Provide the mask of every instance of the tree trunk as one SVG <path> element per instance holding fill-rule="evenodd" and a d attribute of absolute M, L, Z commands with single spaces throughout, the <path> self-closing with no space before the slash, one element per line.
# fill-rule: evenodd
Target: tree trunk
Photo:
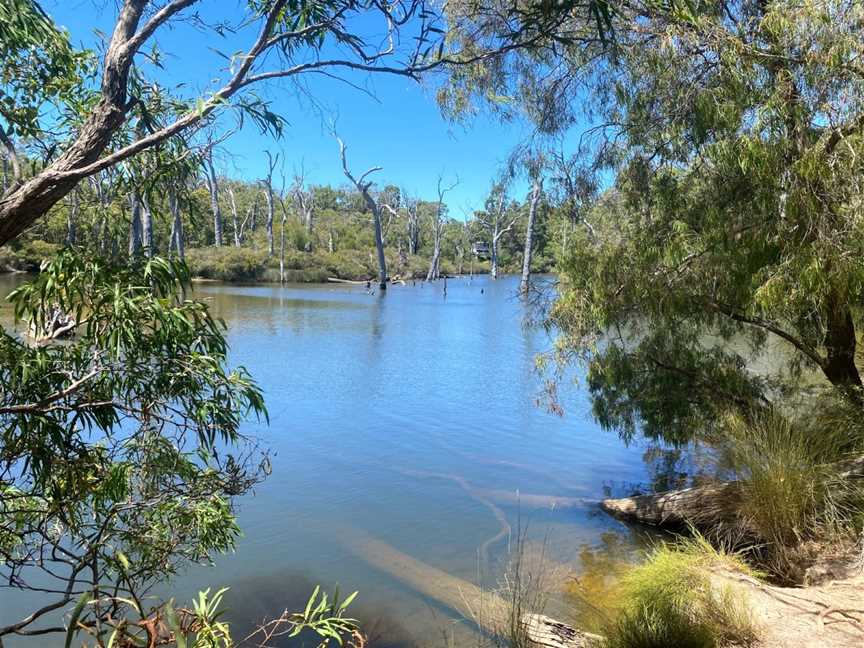
<path fill-rule="evenodd" d="M 148 198 L 144 194 L 141 201 L 141 228 L 142 238 L 141 242 L 146 256 L 152 258 L 154 251 L 152 216 Z"/>
<path fill-rule="evenodd" d="M 497 280 L 498 276 L 498 234 L 496 231 L 492 237 L 490 257 L 491 262 L 490 275 L 493 280 Z"/>
<path fill-rule="evenodd" d="M 433 254 L 428 272 L 427 271 L 426 281 L 438 280 L 440 274 L 439 266 L 440 262 L 440 237 L 436 236 Z"/>
<path fill-rule="evenodd" d="M 240 230 L 240 226 L 238 214 L 235 197 L 233 189 L 229 187 L 228 192 L 231 206 L 234 246 L 238 248 L 241 247 L 241 237 L 242 233 Z"/>
<path fill-rule="evenodd" d="M 523 265 L 520 286 L 520 294 L 527 295 L 530 285 L 531 265 L 533 250 L 533 236 L 537 210 L 542 190 L 542 180 L 538 179 L 533 184 L 526 230 L 523 260 Z"/>
<path fill-rule="evenodd" d="M 314 213 L 311 207 L 305 211 L 305 224 L 307 240 L 304 248 L 306 252 L 311 252 L 313 248 L 312 239 L 313 241 L 313 225 Z"/>
<path fill-rule="evenodd" d="M 380 215 L 380 211 L 377 205 L 373 201 L 369 201 L 372 203 L 375 234 L 376 249 L 379 268 L 379 288 L 386 291 L 387 285 L 387 271 L 382 232 Z"/>
<path fill-rule="evenodd" d="M 267 203 L 267 219 L 266 224 L 267 230 L 268 252 L 268 256 L 273 256 L 274 252 L 273 219 L 274 221 L 274 200 L 272 188 L 272 184 L 268 183 L 265 190 L 265 195 Z"/>
<path fill-rule="evenodd" d="M 284 213 L 283 213 L 280 230 L 280 257 L 279 261 L 280 275 L 280 283 L 285 284 L 285 267 L 284 263 L 285 249 L 285 229 L 286 217 Z"/>
<path fill-rule="evenodd" d="M 216 247 L 221 247 L 223 243 L 223 224 L 220 206 L 218 200 L 218 182 L 214 166 L 212 160 L 212 152 L 207 157 L 208 184 L 211 202 L 211 206 L 214 222 L 214 242 Z"/>
<path fill-rule="evenodd" d="M 862 384 L 862 379 L 855 363 L 856 345 L 856 336 L 854 322 L 849 308 L 838 298 L 836 294 L 832 294 L 826 302 L 827 322 L 824 343 L 826 351 L 826 357 L 823 367 L 823 372 L 830 382 L 840 388 L 847 391 L 860 402 L 862 398 L 860 391 Z"/>
<path fill-rule="evenodd" d="M 130 195 L 131 217 L 129 231 L 129 237 L 128 252 L 130 257 L 134 257 L 140 252 L 141 246 L 141 202 L 137 190 Z"/>
<path fill-rule="evenodd" d="M 76 245 L 77 233 L 77 220 L 79 208 L 79 201 L 77 191 L 72 191 L 70 197 L 70 203 L 67 208 L 66 237 L 66 245 L 70 247 Z"/>
<path fill-rule="evenodd" d="M 185 262 L 185 247 L 183 226 L 179 204 L 177 199 L 176 192 L 172 189 L 168 193 L 169 208 L 173 217 L 171 236 L 169 247 L 169 252 L 171 247 L 175 249 L 180 260 Z"/>

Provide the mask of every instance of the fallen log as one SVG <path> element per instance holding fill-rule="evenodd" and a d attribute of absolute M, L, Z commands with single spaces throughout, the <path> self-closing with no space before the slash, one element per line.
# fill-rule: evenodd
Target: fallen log
<path fill-rule="evenodd" d="M 337 283 L 357 285 L 364 285 L 369 284 L 371 280 L 362 280 L 362 281 L 342 279 L 333 277 L 327 277 L 327 282 L 332 283 Z"/>
<path fill-rule="evenodd" d="M 737 513 L 741 499 L 741 491 L 739 482 L 721 482 L 678 490 L 614 499 L 603 499 L 600 504 L 601 509 L 622 520 L 655 526 L 675 527 L 740 524 L 742 523 Z"/>
<path fill-rule="evenodd" d="M 732 528 L 745 533 L 749 532 L 747 521 L 739 514 L 742 497 L 742 483 L 738 481 L 723 481 L 682 489 L 615 499 L 603 499 L 600 504 L 601 509 L 622 520 L 655 526 L 710 528 L 714 530 Z M 864 457 L 855 457 L 835 463 L 838 477 L 842 479 L 855 479 L 864 477 Z"/>
<path fill-rule="evenodd" d="M 486 591 L 472 583 L 448 573 L 401 552 L 390 545 L 361 531 L 354 529 L 341 535 L 346 539 L 345 547 L 353 554 L 379 570 L 388 574 L 474 623 L 487 633 L 499 635 L 508 631 L 513 608 L 497 593 Z M 525 614 L 520 618 L 526 636 L 535 648 L 585 648 L 596 645 L 597 636 L 586 633 L 544 616 L 535 614 Z"/>

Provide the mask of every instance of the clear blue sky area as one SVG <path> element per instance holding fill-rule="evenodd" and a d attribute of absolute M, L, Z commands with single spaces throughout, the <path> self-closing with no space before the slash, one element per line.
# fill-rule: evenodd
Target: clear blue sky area
<path fill-rule="evenodd" d="M 283 81 L 257 86 L 254 91 L 273 102 L 274 109 L 290 123 L 281 141 L 260 134 L 249 124 L 225 144 L 219 163 L 221 173 L 254 181 L 266 173 L 265 149 L 280 154 L 288 180 L 302 163 L 309 182 L 344 186 L 337 144 L 329 131 L 329 123 L 335 116 L 337 130 L 348 146 L 348 160 L 353 171 L 362 172 L 372 166 L 384 167 L 376 176 L 378 184 L 395 184 L 422 198 L 434 200 L 438 173 L 443 173 L 449 179 L 459 176 L 459 185 L 446 197 L 452 217 L 461 218 L 473 209 L 481 208 L 490 182 L 514 146 L 528 133 L 527 125 L 517 122 L 504 123 L 488 115 L 480 115 L 463 124 L 451 124 L 442 117 L 430 89 L 403 77 L 348 72 L 345 77 L 351 84 L 365 88 L 368 93 L 342 82 L 320 76 L 304 76 L 303 84 L 315 101 L 315 106 L 296 83 Z M 182 83 L 187 97 L 213 87 L 216 80 L 225 78 L 226 61 L 212 50 L 216 49 L 229 54 L 247 47 L 253 34 L 247 31 L 225 37 L 183 23 L 158 33 L 157 40 L 165 55 L 164 68 L 147 70 L 167 88 Z M 43 0 L 43 8 L 62 26 L 69 30 L 74 43 L 95 49 L 99 41 L 99 33 L 110 34 L 117 12 L 114 0 Z M 236 23 L 240 13 L 240 0 L 206 0 L 199 9 L 210 21 L 219 15 Z M 516 183 L 513 190 L 513 198 L 524 198 L 525 183 Z M 360 30 L 377 30 L 375 25 L 359 25 Z"/>

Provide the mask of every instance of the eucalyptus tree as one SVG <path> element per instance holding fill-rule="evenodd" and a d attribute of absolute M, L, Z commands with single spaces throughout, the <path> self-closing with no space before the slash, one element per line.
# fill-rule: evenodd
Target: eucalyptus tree
<path fill-rule="evenodd" d="M 188 275 L 184 267 L 158 259 L 135 258 L 119 263 L 85 259 L 66 250 L 46 264 L 39 276 L 10 295 L 17 316 L 43 335 L 38 345 L 0 332 L 1 371 L 4 388 L 0 394 L 0 572 L 5 583 L 39 592 L 45 602 L 23 618 L 0 628 L 0 642 L 6 637 L 84 632 L 105 643 L 116 629 L 122 646 L 127 631 L 140 630 L 132 617 L 148 613 L 143 598 L 152 585 L 165 579 L 188 562 L 205 562 L 216 552 L 230 550 L 239 532 L 233 517 L 233 498 L 249 489 L 261 475 L 254 452 L 230 449 L 240 441 L 239 425 L 246 415 L 265 416 L 260 390 L 243 369 L 225 370 L 226 345 L 221 324 L 211 318 L 205 305 L 183 297 Z M 71 315 L 75 336 L 61 344 L 53 344 L 45 325 L 57 308 Z M 51 615 L 77 601 L 75 619 L 68 630 Z"/>
<path fill-rule="evenodd" d="M 524 237 L 522 270 L 520 282 L 520 294 L 524 296 L 528 294 L 530 290 L 531 267 L 534 248 L 534 237 L 538 211 L 543 193 L 544 176 L 547 170 L 548 162 L 545 152 L 529 145 L 520 145 L 512 154 L 509 162 L 511 175 L 526 175 L 531 187 L 528 197 L 526 228 Z"/>
<path fill-rule="evenodd" d="M 214 226 L 214 243 L 215 247 L 221 247 L 223 242 L 223 221 L 219 199 L 219 191 L 218 180 L 213 161 L 214 149 L 213 142 L 208 144 L 204 158 L 205 160 L 205 179 L 210 197 L 211 207 Z"/>
<path fill-rule="evenodd" d="M 378 266 L 378 282 L 380 290 L 387 290 L 387 268 L 382 230 L 381 205 L 377 199 L 371 195 L 370 190 L 373 183 L 365 178 L 372 174 L 383 169 L 377 166 L 372 167 L 358 177 L 354 176 L 348 166 L 346 155 L 347 148 L 343 141 L 337 135 L 336 139 L 339 144 L 343 173 L 361 195 L 372 215 Z"/>
<path fill-rule="evenodd" d="M 513 50 L 493 64 L 460 69 L 440 97 L 449 108 L 462 113 L 474 98 L 496 97 L 495 109 L 523 111 L 543 133 L 558 133 L 583 120 L 590 123 L 575 152 L 603 177 L 615 179 L 614 197 L 590 216 L 617 221 L 617 234 L 600 241 L 581 225 L 561 266 L 564 282 L 555 315 L 563 335 L 561 350 L 586 360 L 598 418 L 610 425 L 680 438 L 690 429 L 711 427 L 725 408 L 756 407 L 792 386 L 803 368 L 814 369 L 837 392 L 864 407 L 857 352 L 864 273 L 861 248 L 864 127 L 864 5 L 856 0 L 629 1 L 542 3 L 546 22 L 524 17 L 516 4 L 495 0 L 448 3 L 448 11 L 485 26 L 488 34 L 535 31 L 537 47 Z M 774 341 L 789 351 L 787 370 L 765 378 L 748 371 L 748 357 Z M 750 341 L 746 349 L 705 345 L 707 333 Z"/>
<path fill-rule="evenodd" d="M 445 213 L 444 196 L 458 185 L 458 177 L 452 184 L 445 186 L 443 183 L 443 176 L 439 176 L 437 182 L 437 200 L 436 207 L 431 220 L 431 228 L 433 244 L 433 253 L 430 262 L 430 266 L 426 277 L 426 281 L 438 280 L 440 273 L 440 263 L 442 238 L 445 222 L 444 217 Z"/>
<path fill-rule="evenodd" d="M 514 227 L 519 217 L 518 210 L 512 209 L 509 203 L 507 179 L 500 179 L 493 183 L 486 201 L 484 210 L 475 213 L 475 220 L 487 233 L 490 249 L 490 275 L 493 279 L 497 279 L 499 274 L 500 239 Z"/>
<path fill-rule="evenodd" d="M 67 207 L 66 230 L 66 235 L 65 242 L 67 246 L 74 246 L 77 241 L 78 217 L 80 206 L 80 192 L 74 191 L 70 193 Z"/>

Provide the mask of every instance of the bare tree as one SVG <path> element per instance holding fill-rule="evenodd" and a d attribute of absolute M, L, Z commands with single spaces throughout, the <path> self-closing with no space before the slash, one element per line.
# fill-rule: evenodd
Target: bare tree
<path fill-rule="evenodd" d="M 444 196 L 450 191 L 458 185 L 458 177 L 451 186 L 443 186 L 443 177 L 439 175 L 437 183 L 437 194 L 438 198 L 435 211 L 432 220 L 433 248 L 433 254 L 430 262 L 430 266 L 426 277 L 426 281 L 438 280 L 440 273 L 440 267 L 441 245 L 444 223 L 443 213 L 444 209 Z"/>
<path fill-rule="evenodd" d="M 508 214 L 508 205 L 507 186 L 503 179 L 494 184 L 486 203 L 486 210 L 475 215 L 478 222 L 487 231 L 490 241 L 490 254 L 491 266 L 490 273 L 493 279 L 497 279 L 499 274 L 499 244 L 501 237 L 512 229 L 518 219 L 519 214 L 514 210 Z"/>
<path fill-rule="evenodd" d="M 411 196 L 403 190 L 402 193 L 406 216 L 406 235 L 408 246 L 408 254 L 415 255 L 418 253 L 420 241 L 420 221 L 418 209 L 419 205 L 419 200 Z"/>
<path fill-rule="evenodd" d="M 279 201 L 281 214 L 280 227 L 280 259 L 279 261 L 280 283 L 285 284 L 285 228 L 288 215 L 288 211 L 286 203 L 285 180 L 284 172 L 282 176 L 281 190 L 279 194 Z"/>
<path fill-rule="evenodd" d="M 371 196 L 370 191 L 373 182 L 365 180 L 369 175 L 382 169 L 376 166 L 369 169 L 358 178 L 353 175 L 349 169 L 346 157 L 346 144 L 337 136 L 336 138 L 340 148 L 340 155 L 344 174 L 361 194 L 372 213 L 376 247 L 379 269 L 379 288 L 385 291 L 387 287 L 387 270 L 382 231 L 381 214 L 381 209 L 377 200 Z"/>
<path fill-rule="evenodd" d="M 234 246 L 238 248 L 241 247 L 244 233 L 248 222 L 253 215 L 253 211 L 257 208 L 257 195 L 254 199 L 252 204 L 247 210 L 245 217 L 240 222 L 234 189 L 229 184 L 228 191 L 232 214 L 232 219 Z"/>
<path fill-rule="evenodd" d="M 293 186 L 291 191 L 295 208 L 305 229 L 307 238 L 304 251 L 311 252 L 313 245 L 314 194 L 312 188 L 306 186 L 305 179 L 305 170 L 302 165 L 300 169 L 295 175 Z"/>
<path fill-rule="evenodd" d="M 523 259 L 523 265 L 520 286 L 520 293 L 525 295 L 529 292 L 530 286 L 531 266 L 533 251 L 533 236 L 538 208 L 542 194 L 543 188 L 543 179 L 539 172 L 533 174 L 532 185 L 526 229 Z"/>
<path fill-rule="evenodd" d="M 274 238 L 273 229 L 275 205 L 274 204 L 273 179 L 273 173 L 278 161 L 279 155 L 273 156 L 269 151 L 265 151 L 268 159 L 268 172 L 266 177 L 261 181 L 264 187 L 264 191 L 267 207 L 267 217 L 266 224 L 268 247 L 268 256 L 273 256 L 274 252 Z"/>

